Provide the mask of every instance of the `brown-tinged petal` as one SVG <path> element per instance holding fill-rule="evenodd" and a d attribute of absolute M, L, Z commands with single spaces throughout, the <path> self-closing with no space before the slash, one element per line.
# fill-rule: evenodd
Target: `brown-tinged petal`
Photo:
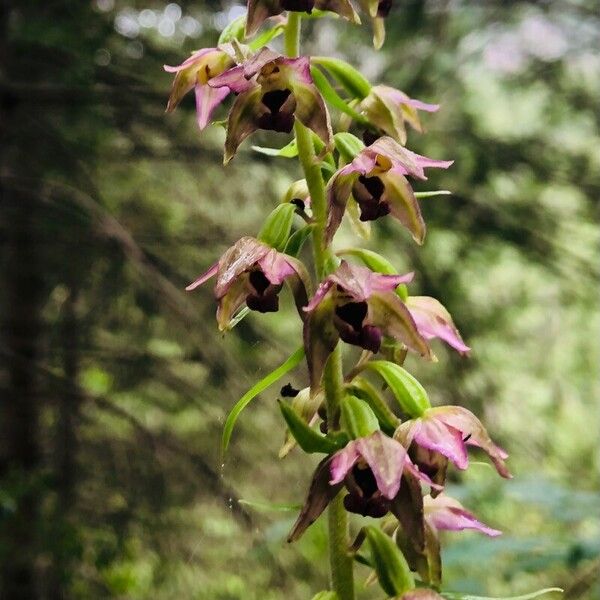
<path fill-rule="evenodd" d="M 248 11 L 245 31 L 246 37 L 253 35 L 267 18 L 281 14 L 283 10 L 280 0 L 248 0 Z"/>
<path fill-rule="evenodd" d="M 360 24 L 360 18 L 349 0 L 315 0 L 314 7 L 320 10 L 333 12 L 353 23 Z"/>
<path fill-rule="evenodd" d="M 223 101 L 228 95 L 230 91 L 229 88 L 225 87 L 214 89 L 207 85 L 196 85 L 195 90 L 196 110 L 198 127 L 202 130 L 209 124 L 213 112 Z"/>
<path fill-rule="evenodd" d="M 501 535 L 501 531 L 494 529 L 482 523 L 470 512 L 465 509 L 460 502 L 444 494 L 440 494 L 436 499 L 426 495 L 424 502 L 425 517 L 435 528 L 440 530 L 459 531 L 467 529 L 473 529 L 491 537 L 495 537 Z"/>
<path fill-rule="evenodd" d="M 330 485 L 330 466 L 332 458 L 328 457 L 319 463 L 313 475 L 308 494 L 304 505 L 287 539 L 288 542 L 293 542 L 300 538 L 304 532 L 323 512 L 328 505 L 340 491 L 343 485 L 341 482 L 334 485 Z"/>
<path fill-rule="evenodd" d="M 224 164 L 226 164 L 232 159 L 241 143 L 250 135 L 259 128 L 258 123 L 261 116 L 269 112 L 268 108 L 262 104 L 262 92 L 260 86 L 255 85 L 250 89 L 240 94 L 236 99 L 230 111 L 227 128 L 227 134 L 225 144 Z"/>
<path fill-rule="evenodd" d="M 398 493 L 392 501 L 390 505 L 390 510 L 396 517 L 400 523 L 405 534 L 416 552 L 420 554 L 424 551 L 425 543 L 423 497 L 419 480 L 409 473 L 405 473 Z"/>

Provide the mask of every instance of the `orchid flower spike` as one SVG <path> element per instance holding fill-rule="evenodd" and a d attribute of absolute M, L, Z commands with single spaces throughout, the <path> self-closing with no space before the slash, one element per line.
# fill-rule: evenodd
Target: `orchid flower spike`
<path fill-rule="evenodd" d="M 298 311 L 303 315 L 301 308 L 307 301 L 308 276 L 302 263 L 291 256 L 281 253 L 251 237 L 243 237 L 225 252 L 215 264 L 185 289 L 191 292 L 216 274 L 216 281 L 214 292 L 218 303 L 217 318 L 219 329 L 227 330 L 233 317 L 244 303 L 252 310 L 264 313 L 277 311 L 279 307 L 278 293 L 287 279 L 293 291 Z"/>
<path fill-rule="evenodd" d="M 267 18 L 278 15 L 286 11 L 290 11 L 311 13 L 313 9 L 325 11 L 331 11 L 348 20 L 355 23 L 360 23 L 360 19 L 349 0 L 248 0 L 248 13 L 246 25 L 246 36 L 252 36 Z"/>
<path fill-rule="evenodd" d="M 402 342 L 410 349 L 429 359 L 434 358 L 424 336 L 420 334 L 410 311 L 395 292 L 398 285 L 411 281 L 414 274 L 398 275 L 385 275 L 374 272 L 369 269 L 342 261 L 339 267 L 320 284 L 314 296 L 304 309 L 309 315 L 305 322 L 304 331 L 306 354 L 311 376 L 311 388 L 318 386 L 323 366 L 339 338 L 347 343 L 361 347 L 374 353 L 378 352 L 384 335 Z"/>
<path fill-rule="evenodd" d="M 439 105 L 426 103 L 410 97 L 400 90 L 384 85 L 377 85 L 372 87 L 370 93 L 359 103 L 358 108 L 371 124 L 384 134 L 393 138 L 401 144 L 405 144 L 407 139 L 406 122 L 418 132 L 422 132 L 418 111 L 434 112 L 439 109 Z"/>
<path fill-rule="evenodd" d="M 218 48 L 207 48 L 194 52 L 191 56 L 178 66 L 164 65 L 164 70 L 175 75 L 166 111 L 171 113 L 187 93 L 193 89 L 195 91 L 197 122 L 201 131 L 209 124 L 213 112 L 225 99 L 231 90 L 227 87 L 213 88 L 208 85 L 208 81 L 220 74 L 234 65 L 234 51 L 228 43 Z"/>
<path fill-rule="evenodd" d="M 406 176 L 410 176 L 421 179 L 426 179 L 424 169 L 429 167 L 448 168 L 454 161 L 441 161 L 428 158 L 409 151 L 389 136 L 385 136 L 363 149 L 353 161 L 335 173 L 329 183 L 327 191 L 329 208 L 326 229 L 326 238 L 329 244 L 340 224 L 351 193 L 361 209 L 360 220 L 369 221 L 390 214 L 400 221 L 410 232 L 417 243 L 421 244 L 424 240 L 426 229 L 417 200 Z"/>
<path fill-rule="evenodd" d="M 238 95 L 229 114 L 225 147 L 225 163 L 232 159 L 240 144 L 255 131 L 259 129 L 291 133 L 296 118 L 319 136 L 329 148 L 332 143 L 332 133 L 329 115 L 325 104 L 313 81 L 310 71 L 310 62 L 307 57 L 287 58 L 264 47 L 260 52 L 244 63 L 234 67 L 209 81 L 209 86 L 215 89 L 228 88 Z"/>
<path fill-rule="evenodd" d="M 412 443 L 441 455 L 455 464 L 458 469 L 465 470 L 468 466 L 467 445 L 480 447 L 489 455 L 498 473 L 505 478 L 512 478 L 504 462 L 508 457 L 506 451 L 494 444 L 480 420 L 467 409 L 457 406 L 444 406 L 427 409 L 421 417 L 402 423 L 396 432 L 395 437 L 401 441 L 408 449 Z M 412 455 L 420 466 L 421 461 Z M 430 472 L 424 464 L 424 472 Z"/>
<path fill-rule="evenodd" d="M 390 511 L 394 512 L 402 481 L 408 476 L 429 485 L 435 486 L 427 476 L 419 471 L 411 461 L 405 448 L 398 442 L 378 430 L 371 435 L 351 441 L 342 449 L 320 463 L 315 472 L 305 504 L 287 540 L 294 541 L 312 524 L 341 489 L 345 486 L 349 492 L 344 499 L 346 510 L 375 518 L 382 517 Z"/>

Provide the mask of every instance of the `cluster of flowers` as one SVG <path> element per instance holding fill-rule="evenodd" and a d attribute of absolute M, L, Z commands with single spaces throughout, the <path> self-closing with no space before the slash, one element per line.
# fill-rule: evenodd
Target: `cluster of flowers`
<path fill-rule="evenodd" d="M 463 356 L 470 352 L 445 308 L 433 297 L 408 295 L 406 286 L 414 274 L 398 274 L 385 259 L 367 251 L 350 252 L 364 264 L 353 264 L 330 253 L 328 272 L 313 292 L 308 271 L 297 255 L 315 220 L 307 185 L 296 181 L 283 201 L 289 211 L 275 210 L 270 224 L 259 238 L 243 237 L 186 289 L 193 290 L 215 276 L 218 328 L 228 330 L 245 309 L 264 313 L 277 311 L 284 283 L 290 286 L 303 327 L 303 342 L 311 381 L 303 391 L 284 386 L 282 396 L 293 397 L 292 403 L 282 401 L 282 410 L 290 431 L 283 455 L 296 443 L 306 451 L 326 453 L 313 475 L 306 501 L 288 539 L 296 541 L 345 487 L 344 506 L 348 512 L 383 519 L 381 530 L 392 538 L 411 568 L 429 588 L 402 590 L 405 598 L 436 598 L 441 576 L 438 530 L 474 529 L 493 537 L 500 533 L 477 520 L 473 514 L 443 492 L 449 461 L 461 470 L 468 467 L 467 446 L 476 446 L 487 452 L 501 477 L 510 477 L 505 464 L 506 452 L 493 443 L 477 416 L 459 406 L 432 407 L 423 388 L 401 367 L 408 350 L 432 361 L 431 339 L 440 338 Z M 291 133 L 297 121 L 310 130 L 319 159 L 325 168 L 327 209 L 322 228 L 323 246 L 328 249 L 345 215 L 353 211 L 356 222 L 374 221 L 388 215 L 400 221 L 419 245 L 425 238 L 425 225 L 410 179 L 426 179 L 425 168 L 448 168 L 452 162 L 431 159 L 406 149 L 406 123 L 420 131 L 418 111 L 435 111 L 439 107 L 413 99 L 401 91 L 383 85 L 372 86 L 356 75 L 357 93 L 347 104 L 368 145 L 348 133 L 345 146 L 334 139 L 330 118 L 320 81 L 324 76 L 308 56 L 287 57 L 257 43 L 245 45 L 235 36 L 214 47 L 197 51 L 179 66 L 164 68 L 176 74 L 167 110 L 173 110 L 185 94 L 194 89 L 200 130 L 210 123 L 216 108 L 231 95 L 235 96 L 226 121 L 225 163 L 232 159 L 241 143 L 257 129 Z M 359 21 L 349 0 L 249 0 L 245 34 L 252 37 L 266 19 L 273 17 L 274 28 L 261 38 L 268 41 L 285 26 L 281 13 L 288 11 L 330 10 L 349 20 Z M 363 349 L 357 364 L 344 376 L 344 399 L 336 416 L 324 412 L 323 370 L 340 341 Z M 377 43 L 382 42 L 382 22 L 392 2 L 364 0 L 364 8 L 373 20 Z M 382 376 L 398 402 L 395 412 L 364 375 L 368 369 Z M 338 60 L 337 69 L 327 73 L 334 78 L 344 67 L 350 80 L 357 73 Z M 291 218 L 295 214 L 304 220 L 303 228 L 291 234 Z M 357 552 L 361 535 L 352 549 Z"/>

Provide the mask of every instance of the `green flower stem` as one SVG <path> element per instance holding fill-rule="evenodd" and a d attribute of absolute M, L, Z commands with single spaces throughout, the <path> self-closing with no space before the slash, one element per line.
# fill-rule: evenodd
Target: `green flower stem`
<path fill-rule="evenodd" d="M 295 122 L 295 133 L 299 156 L 311 198 L 311 207 L 315 224 L 313 231 L 313 246 L 315 269 L 318 279 L 322 279 L 326 273 L 330 251 L 326 246 L 324 239 L 326 216 L 326 201 L 325 186 L 320 167 L 315 154 L 311 131 L 298 121 Z M 354 600 L 353 562 L 347 551 L 349 542 L 347 514 L 343 506 L 343 498 L 341 492 L 329 506 L 328 513 L 329 547 L 331 586 L 341 600 Z M 337 428 L 336 420 L 343 395 L 343 377 L 341 348 L 339 343 L 325 366 L 323 378 L 326 399 L 328 422 L 333 430 Z M 295 57 L 299 55 L 301 14 L 296 12 L 289 12 L 284 41 L 285 51 L 288 56 Z"/>

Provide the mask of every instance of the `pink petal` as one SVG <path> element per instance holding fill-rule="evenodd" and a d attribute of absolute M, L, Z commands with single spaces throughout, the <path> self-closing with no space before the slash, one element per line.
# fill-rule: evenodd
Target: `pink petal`
<path fill-rule="evenodd" d="M 215 89 L 207 85 L 196 85 L 195 90 L 197 122 L 201 131 L 209 124 L 213 112 L 228 95 L 231 90 L 227 87 L 223 87 Z"/>
<path fill-rule="evenodd" d="M 418 467 L 412 463 L 411 459 L 407 455 L 404 466 L 404 470 L 409 472 L 412 475 L 435 490 L 442 490 L 443 486 L 436 483 L 430 479 L 430 477 L 421 471 L 420 471 Z"/>
<path fill-rule="evenodd" d="M 287 66 L 293 70 L 297 81 L 306 84 L 312 84 L 313 80 L 310 71 L 310 62 L 307 56 L 302 56 L 297 58 L 282 58 L 280 62 L 283 65 Z"/>
<path fill-rule="evenodd" d="M 213 276 L 217 274 L 219 266 L 218 262 L 214 263 L 207 271 L 194 281 L 185 288 L 186 291 L 191 291 L 195 289 L 204 283 Z"/>
<path fill-rule="evenodd" d="M 278 285 L 282 283 L 288 277 L 297 272 L 290 263 L 285 255 L 272 249 L 257 262 L 266 277 L 270 282 L 271 284 Z"/>
<path fill-rule="evenodd" d="M 306 312 L 310 312 L 314 310 L 321 302 L 327 294 L 333 285 L 333 282 L 328 279 L 326 279 L 319 285 L 313 297 L 308 304 L 304 309 Z"/>
<path fill-rule="evenodd" d="M 175 66 L 163 65 L 164 71 L 171 73 L 175 73 L 187 68 L 196 62 L 205 55 L 211 52 L 215 51 L 219 52 L 218 48 L 206 48 L 198 51 L 194 53 L 187 59 L 179 65 Z"/>
<path fill-rule="evenodd" d="M 359 458 L 359 454 L 357 448 L 357 441 L 350 441 L 343 449 L 339 451 L 333 456 L 330 467 L 330 475 L 331 473 L 330 485 L 336 485 L 342 481 L 353 467 Z"/>
<path fill-rule="evenodd" d="M 438 338 L 443 340 L 452 347 L 462 354 L 468 353 L 470 349 L 464 342 L 453 322 L 452 318 L 445 308 L 436 299 L 424 296 L 412 296 L 407 299 L 406 304 L 414 320 L 421 335 L 427 339 Z"/>
<path fill-rule="evenodd" d="M 476 446 L 481 448 L 488 453 L 498 472 L 503 477 L 508 478 L 512 477 L 509 472 L 504 461 L 508 456 L 507 452 L 498 446 L 494 444 L 482 423 L 475 415 L 463 407 L 455 406 L 444 406 L 428 410 L 428 414 L 433 415 L 447 425 L 461 432 L 464 437 L 469 436 L 466 442 L 467 444 Z"/>
<path fill-rule="evenodd" d="M 501 531 L 492 528 L 482 523 L 471 513 L 464 508 L 458 501 L 442 494 L 434 499 L 430 497 L 424 497 L 425 513 L 426 519 L 438 530 L 461 531 L 467 529 L 473 529 L 492 537 L 501 535 Z"/>
<path fill-rule="evenodd" d="M 355 441 L 357 451 L 369 466 L 375 478 L 379 490 L 383 496 L 392 500 L 398 492 L 407 455 L 406 450 L 399 442 L 377 430 L 373 435 Z"/>
<path fill-rule="evenodd" d="M 259 52 L 243 64 L 243 73 L 245 78 L 249 79 L 259 72 L 263 67 L 269 63 L 282 58 L 282 55 L 264 46 Z"/>
<path fill-rule="evenodd" d="M 418 420 L 420 422 L 414 434 L 414 441 L 419 445 L 425 448 L 439 452 L 452 461 L 459 469 L 463 470 L 467 468 L 468 464 L 468 456 L 461 432 L 453 427 L 450 427 L 441 421 L 434 418 L 428 418 L 428 410 L 423 418 Z"/>
<path fill-rule="evenodd" d="M 226 87 L 237 94 L 244 92 L 253 87 L 254 83 L 248 80 L 244 75 L 244 66 L 236 66 L 212 78 L 208 81 L 208 85 L 213 88 Z"/>

